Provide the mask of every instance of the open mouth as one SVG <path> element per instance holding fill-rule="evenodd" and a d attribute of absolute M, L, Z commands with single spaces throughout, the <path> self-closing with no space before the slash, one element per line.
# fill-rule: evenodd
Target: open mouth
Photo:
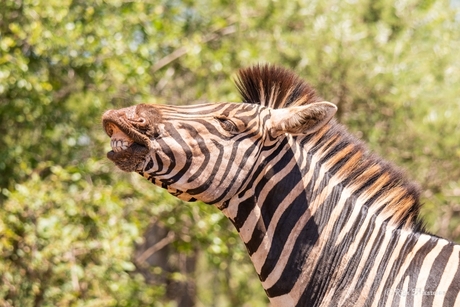
<path fill-rule="evenodd" d="M 129 148 L 135 142 L 127 135 L 113 123 L 108 123 L 106 127 L 107 132 L 111 138 L 111 143 L 110 143 L 113 151 L 116 152 L 120 152 Z"/>
<path fill-rule="evenodd" d="M 120 169 L 127 172 L 138 171 L 142 170 L 145 158 L 149 151 L 148 147 L 134 140 L 119 128 L 119 126 L 112 122 L 105 122 L 104 127 L 106 132 L 111 139 L 110 145 L 111 143 L 112 150 L 107 153 L 107 158 L 114 162 Z"/>
<path fill-rule="evenodd" d="M 138 131 L 142 126 L 145 121 L 142 119 L 133 120 L 129 119 L 123 114 L 120 115 L 117 111 L 113 110 L 108 110 L 103 116 L 103 126 L 107 134 L 111 139 L 111 146 L 114 152 L 120 152 L 125 150 L 135 143 L 139 145 L 144 146 L 150 149 L 150 139 L 140 131 Z"/>
<path fill-rule="evenodd" d="M 131 113 L 128 117 L 125 110 L 121 112 L 116 110 L 109 110 L 104 113 L 102 118 L 104 130 L 111 139 L 110 145 L 111 143 L 112 150 L 107 153 L 107 158 L 114 162 L 121 170 L 129 172 L 142 170 L 146 157 L 151 148 L 151 143 L 150 139 L 143 131 L 146 125 L 146 121 L 140 117 L 134 117 Z"/>

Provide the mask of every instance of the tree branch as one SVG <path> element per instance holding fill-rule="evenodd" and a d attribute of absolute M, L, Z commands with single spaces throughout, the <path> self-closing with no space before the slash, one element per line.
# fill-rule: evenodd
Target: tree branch
<path fill-rule="evenodd" d="M 164 67 L 189 52 L 190 48 L 185 46 L 182 46 L 163 58 L 156 62 L 152 67 L 151 71 L 153 73 Z M 224 36 L 232 34 L 236 32 L 236 28 L 234 24 L 229 26 L 218 30 L 205 35 L 201 39 L 201 43 L 207 43 L 211 41 L 215 40 Z"/>
<path fill-rule="evenodd" d="M 167 245 L 171 243 L 175 238 L 175 234 L 171 231 L 169 231 L 166 237 L 165 237 L 159 241 L 155 244 L 151 246 L 140 255 L 140 256 L 136 257 L 136 261 L 140 264 L 144 263 L 147 259 L 159 250 L 163 248 Z"/>

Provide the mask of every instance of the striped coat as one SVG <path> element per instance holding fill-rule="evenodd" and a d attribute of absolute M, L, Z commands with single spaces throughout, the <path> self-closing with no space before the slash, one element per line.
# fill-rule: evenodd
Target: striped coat
<path fill-rule="evenodd" d="M 419 193 L 417 187 L 406 179 L 398 169 L 368 151 L 366 147 L 333 119 L 336 107 L 318 97 L 313 89 L 293 73 L 282 68 L 265 65 L 241 69 L 236 83 L 244 103 L 227 103 L 181 106 L 138 105 L 119 110 L 109 110 L 103 116 L 103 125 L 111 140 L 113 150 L 107 155 L 121 170 L 137 172 L 156 185 L 168 190 L 172 194 L 186 201 L 200 200 L 218 207 L 233 223 L 245 244 L 256 271 L 273 306 L 460 306 L 460 246 L 425 232 L 419 219 Z"/>

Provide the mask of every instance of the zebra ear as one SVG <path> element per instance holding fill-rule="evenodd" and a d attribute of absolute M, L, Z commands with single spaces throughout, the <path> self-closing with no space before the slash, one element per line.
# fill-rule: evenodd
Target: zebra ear
<path fill-rule="evenodd" d="M 318 130 L 322 127 L 327 124 L 337 111 L 337 107 L 333 104 L 326 101 L 308 104 L 303 106 L 296 106 L 280 109 L 273 109 L 271 116 L 271 132 L 272 136 L 276 137 L 284 133 L 288 133 L 296 135 L 303 134 L 310 134 Z"/>

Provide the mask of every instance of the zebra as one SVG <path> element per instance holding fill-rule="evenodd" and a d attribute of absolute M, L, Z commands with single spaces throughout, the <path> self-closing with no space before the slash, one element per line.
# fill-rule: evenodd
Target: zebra
<path fill-rule="evenodd" d="M 215 103 L 181 106 L 141 104 L 117 110 L 107 110 L 102 117 L 104 130 L 111 139 L 112 150 L 107 155 L 121 170 L 137 173 L 180 199 L 191 202 L 198 200 L 217 207 L 234 225 L 245 245 L 248 253 L 272 306 L 460 306 L 460 245 L 427 233 L 419 216 L 420 203 L 418 186 L 407 179 L 399 169 L 369 151 L 366 146 L 333 118 L 337 109 L 335 105 L 320 98 L 312 87 L 293 72 L 285 68 L 267 64 L 260 64 L 239 70 L 234 82 L 242 98 L 241 103 Z"/>

